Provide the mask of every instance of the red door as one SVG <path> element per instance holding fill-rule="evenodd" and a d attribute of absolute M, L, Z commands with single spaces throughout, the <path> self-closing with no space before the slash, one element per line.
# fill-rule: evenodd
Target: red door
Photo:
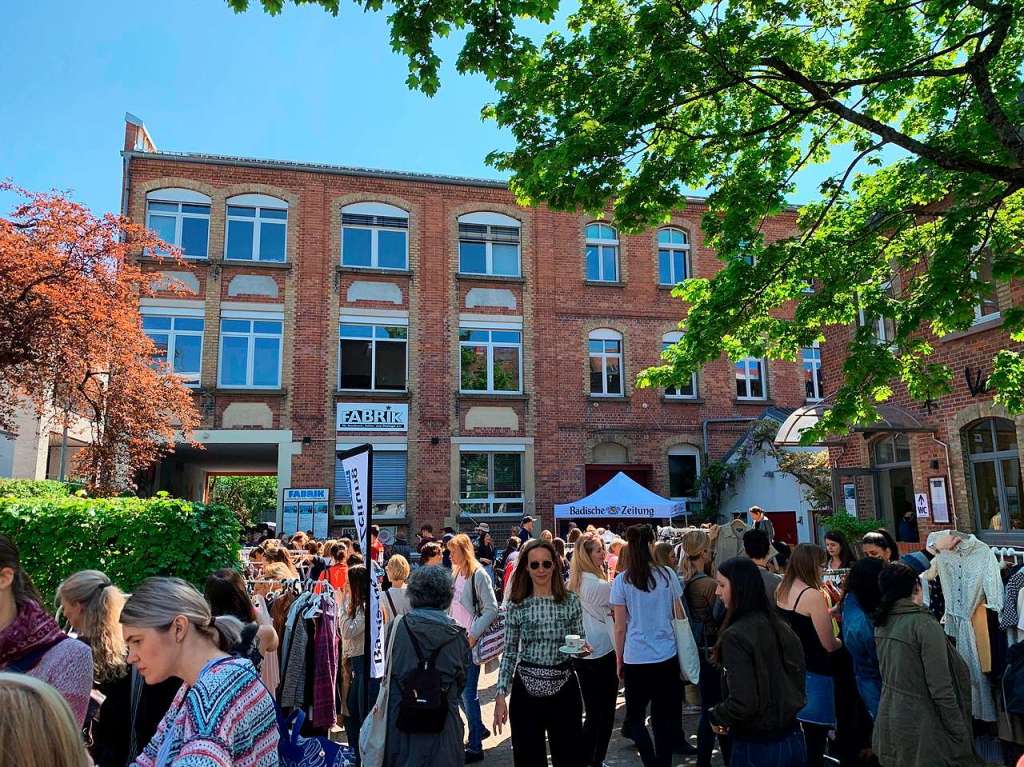
<path fill-rule="evenodd" d="M 783 541 L 792 546 L 798 545 L 797 515 L 795 511 L 778 511 L 765 513 L 772 523 L 776 538 Z"/>
<path fill-rule="evenodd" d="M 641 485 L 652 490 L 653 467 L 649 464 L 585 464 L 585 494 L 589 495 L 598 489 L 614 477 L 617 473 L 622 472 Z M 639 520 L 630 520 L 618 518 L 607 518 L 596 517 L 575 520 L 580 527 L 584 528 L 589 524 L 610 529 L 619 534 L 623 534 L 626 527 Z M 563 520 L 558 523 L 559 534 L 564 535 L 569 521 Z"/>

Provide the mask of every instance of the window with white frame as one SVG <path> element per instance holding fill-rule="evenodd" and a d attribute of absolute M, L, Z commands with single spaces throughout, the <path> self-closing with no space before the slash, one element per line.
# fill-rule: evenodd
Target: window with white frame
<path fill-rule="evenodd" d="M 193 310 L 170 310 L 162 311 L 156 308 L 142 307 L 142 326 L 145 333 L 153 342 L 158 349 L 153 361 L 179 377 L 188 386 L 198 386 L 200 382 L 202 353 L 204 332 L 204 321 L 201 309 Z"/>
<path fill-rule="evenodd" d="M 805 397 L 808 402 L 820 401 L 823 397 L 822 365 L 820 345 L 816 340 L 811 347 L 803 347 L 802 352 L 802 359 L 805 387 Z"/>
<path fill-rule="evenodd" d="M 460 390 L 464 392 L 522 393 L 522 331 L 514 328 L 478 327 L 462 325 L 459 332 L 460 362 Z"/>
<path fill-rule="evenodd" d="M 168 244 L 180 248 L 184 257 L 194 259 L 204 259 L 208 257 L 208 248 L 211 201 L 208 196 L 188 189 L 166 188 L 147 193 L 147 228 Z"/>
<path fill-rule="evenodd" d="M 407 212 L 397 207 L 382 203 L 368 202 L 351 204 L 342 208 L 341 262 L 342 266 L 401 270 L 408 270 L 408 237 L 409 217 Z"/>
<path fill-rule="evenodd" d="M 588 348 L 590 379 L 591 396 L 623 396 L 623 342 L 621 333 L 608 329 L 598 329 L 590 333 L 588 339 Z"/>
<path fill-rule="evenodd" d="M 739 360 L 735 364 L 736 392 L 738 400 L 757 400 L 766 398 L 765 373 L 765 360 L 757 358 L 750 357 Z"/>
<path fill-rule="evenodd" d="M 503 452 L 500 446 L 494 446 L 494 450 L 460 450 L 459 483 L 459 501 L 461 513 L 474 517 L 482 515 L 505 514 L 521 518 L 525 506 L 523 452 Z"/>
<path fill-rule="evenodd" d="M 232 311 L 224 313 L 221 320 L 220 349 L 218 386 L 229 388 L 262 388 L 275 389 L 281 387 L 281 375 L 283 320 L 280 315 L 250 315 Z"/>
<path fill-rule="evenodd" d="M 286 262 L 288 205 L 285 201 L 262 194 L 245 194 L 227 199 L 227 220 L 225 250 L 225 258 L 229 260 L 258 261 L 280 263 Z"/>
<path fill-rule="evenodd" d="M 619 243 L 616 230 L 609 225 L 601 223 L 591 223 L 585 228 L 586 244 L 586 279 L 591 281 L 614 282 L 619 281 Z"/>
<path fill-rule="evenodd" d="M 459 273 L 505 277 L 521 277 L 520 248 L 520 222 L 502 214 L 490 212 L 478 212 L 460 216 L 458 220 L 459 252 Z"/>
<path fill-rule="evenodd" d="M 996 286 L 993 276 L 993 266 L 991 254 L 987 249 L 980 254 L 976 264 L 976 268 L 972 273 L 972 277 L 982 283 L 979 303 L 974 306 L 975 324 L 1000 316 L 1000 308 L 996 290 Z"/>
<path fill-rule="evenodd" d="M 695 399 L 697 396 L 698 388 L 697 377 L 696 373 L 691 373 L 689 381 L 675 387 L 670 387 L 665 390 L 665 397 L 675 399 Z M 662 346 L 662 352 L 683 339 L 683 332 L 671 332 L 663 335 Z"/>
<path fill-rule="evenodd" d="M 408 329 L 405 325 L 365 323 L 343 317 L 339 327 L 339 389 L 378 391 L 404 391 L 406 387 L 407 365 L 407 341 Z"/>
<path fill-rule="evenodd" d="M 658 230 L 659 285 L 674 285 L 691 277 L 690 254 L 688 239 L 686 232 L 673 226 Z"/>
<path fill-rule="evenodd" d="M 669 497 L 673 499 L 689 499 L 699 497 L 698 482 L 701 470 L 700 454 L 698 449 L 691 445 L 677 445 L 669 449 L 668 454 L 669 484 Z"/>
<path fill-rule="evenodd" d="M 891 318 L 860 308 L 858 312 L 858 325 L 870 328 L 874 341 L 880 344 L 889 344 L 895 339 L 895 323 Z M 891 282 L 886 282 L 882 289 L 887 295 L 892 296 L 892 287 Z"/>

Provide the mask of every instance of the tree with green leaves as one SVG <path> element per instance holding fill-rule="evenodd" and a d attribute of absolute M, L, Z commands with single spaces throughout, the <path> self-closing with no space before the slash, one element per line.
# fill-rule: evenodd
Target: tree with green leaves
<path fill-rule="evenodd" d="M 965 329 L 997 288 L 1014 296 L 999 307 L 1012 341 L 997 355 L 989 384 L 1010 411 L 1024 412 L 1024 307 L 1007 285 L 1024 274 L 1018 247 L 1024 236 L 1024 2 L 1020 0 L 839 0 L 829 3 L 806 0 L 699 2 L 695 0 L 582 0 L 563 25 L 555 25 L 559 0 L 397 0 L 389 5 L 392 48 L 409 58 L 409 85 L 432 95 L 440 85 L 436 39 L 465 31 L 457 69 L 486 75 L 499 94 L 483 113 L 512 132 L 516 147 L 487 156 L 492 166 L 511 173 L 510 186 L 521 202 L 563 210 L 610 211 L 617 225 L 632 232 L 667 220 L 670 211 L 685 208 L 689 189 L 708 192 L 703 233 L 725 267 L 711 279 L 689 279 L 673 291 L 686 305 L 686 336 L 664 354 L 665 364 L 640 373 L 641 386 L 669 386 L 689 379 L 689 372 L 722 355 L 793 359 L 832 325 L 859 326 L 844 349 L 843 386 L 832 396 L 831 409 L 808 440 L 874 419 L 874 405 L 893 396 L 895 381 L 917 400 L 935 399 L 950 389 L 951 371 L 933 361 L 930 338 Z M 762 235 L 768 219 L 783 209 L 801 170 L 824 164 L 840 166 L 799 214 L 799 233 L 770 241 Z M 524 33 L 526 21 L 550 29 L 541 41 Z M 280 13 L 287 0 L 260 0 L 267 12 Z M 337 15 L 340 0 L 292 0 L 316 3 Z M 383 10 L 381 0 L 355 0 L 364 10 Z M 888 330 L 882 344 L 872 328 L 880 323 Z M 240 11 L 249 0 L 227 0 Z"/>
<path fill-rule="evenodd" d="M 218 476 L 213 479 L 210 491 L 211 503 L 223 505 L 229 508 L 243 526 L 249 526 L 263 520 L 266 515 L 276 509 L 278 489 L 276 476 L 256 475 L 237 475 L 235 476 Z"/>

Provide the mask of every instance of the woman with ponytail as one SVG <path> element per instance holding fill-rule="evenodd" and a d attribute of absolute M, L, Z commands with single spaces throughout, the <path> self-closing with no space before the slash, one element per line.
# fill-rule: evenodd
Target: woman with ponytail
<path fill-rule="evenodd" d="M 873 750 L 885 767 L 970 767 L 983 764 L 974 753 L 971 714 L 971 684 L 967 665 L 949 642 L 942 627 L 922 605 L 922 592 L 917 573 L 902 561 L 885 565 L 879 577 L 881 597 L 874 619 L 879 662 L 883 685 L 873 736 Z"/>
<path fill-rule="evenodd" d="M 214 617 L 207 602 L 195 588 L 179 578 L 149 578 L 140 584 L 126 602 L 120 616 L 129 663 L 135 665 L 147 684 L 155 684 L 176 676 L 184 682 L 154 736 L 134 764 L 138 767 L 182 767 L 201 764 L 205 767 L 271 767 L 278 764 L 278 733 L 273 699 L 250 661 L 227 654 L 240 641 L 240 621 L 232 616 Z"/>
<path fill-rule="evenodd" d="M 55 621 L 41 606 L 41 599 L 30 578 L 21 566 L 18 549 L 10 539 L 0 535 L 0 671 L 28 674 L 49 684 L 58 690 L 66 700 L 79 726 L 84 725 L 92 688 L 93 662 L 89 647 L 66 636 Z"/>
<path fill-rule="evenodd" d="M 126 650 L 119 619 L 126 597 L 103 572 L 92 570 L 76 572 L 63 581 L 58 588 L 55 602 L 79 639 L 91 648 L 93 660 L 93 688 L 103 701 L 96 707 L 90 706 L 90 715 L 86 722 L 87 741 L 90 753 L 97 767 L 123 767 L 133 760 L 142 748 L 152 737 L 160 720 L 168 709 L 181 683 L 180 679 L 172 679 L 155 686 L 144 685 L 140 676 L 126 663 Z M 133 705 L 133 686 L 138 696 Z"/>

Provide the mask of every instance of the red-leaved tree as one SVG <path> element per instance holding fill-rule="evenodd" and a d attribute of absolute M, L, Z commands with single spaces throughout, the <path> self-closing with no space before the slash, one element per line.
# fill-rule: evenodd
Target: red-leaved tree
<path fill-rule="evenodd" d="M 143 227 L 112 214 L 98 218 L 62 193 L 37 194 L 3 183 L 0 190 L 15 192 L 22 199 L 9 218 L 0 218 L 0 428 L 11 430 L 17 409 L 29 401 L 40 416 L 88 420 L 92 431 L 92 443 L 79 454 L 78 467 L 94 493 L 112 494 L 131 490 L 137 473 L 172 448 L 178 431 L 188 440 L 199 419 L 190 391 L 176 375 L 151 363 L 157 349 L 140 327 L 139 298 L 152 294 L 155 273 L 144 273 L 131 258 L 142 250 L 171 252 L 169 259 L 180 264 L 180 255 Z"/>

